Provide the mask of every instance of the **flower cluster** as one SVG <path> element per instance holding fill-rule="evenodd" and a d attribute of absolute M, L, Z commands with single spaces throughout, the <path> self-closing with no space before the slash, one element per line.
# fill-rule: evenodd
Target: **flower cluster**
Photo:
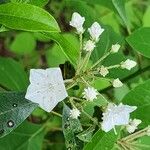
<path fill-rule="evenodd" d="M 89 78 L 93 80 L 96 75 L 101 76 L 104 78 L 109 75 L 110 69 L 117 68 L 125 69 L 130 70 L 136 66 L 136 62 L 132 60 L 128 59 L 118 64 L 111 66 L 105 66 L 101 63 L 105 58 L 114 53 L 118 53 L 121 46 L 117 43 L 112 45 L 109 51 L 96 62 L 92 66 L 88 66 L 89 59 L 92 52 L 96 46 L 97 42 L 99 42 L 101 34 L 105 31 L 98 22 L 94 22 L 87 30 L 89 34 L 89 39 L 82 44 L 82 41 L 80 41 L 82 47 L 77 67 L 76 74 L 75 78 L 71 79 L 70 89 L 74 84 L 82 81 L 84 88 L 81 96 L 72 98 L 81 101 L 87 100 L 90 104 L 99 97 L 97 96 L 102 96 L 98 91 L 98 90 L 94 88 L 88 80 Z M 69 97 L 64 83 L 70 84 L 63 81 L 62 74 L 60 68 L 51 68 L 47 69 L 30 69 L 30 84 L 28 88 L 26 93 L 25 98 L 35 103 L 38 103 L 41 108 L 48 112 L 52 111 L 52 110 L 56 105 L 67 97 Z M 125 105 L 121 103 L 118 105 L 109 102 L 107 107 L 103 113 L 101 128 L 106 132 L 110 131 L 113 128 L 116 134 L 115 126 L 121 125 L 125 125 L 128 132 L 133 133 L 137 128 L 137 126 L 142 122 L 138 119 L 130 120 L 130 114 L 138 107 L 134 106 Z M 86 31 L 83 26 L 85 19 L 79 13 L 75 12 L 72 16 L 70 23 L 70 25 L 76 29 L 77 33 L 81 38 L 82 35 Z M 70 117 L 73 119 L 78 119 L 83 110 L 79 108 L 75 101 L 70 101 L 72 108 L 70 111 Z M 118 88 L 124 85 L 123 84 L 119 78 L 111 79 L 110 83 L 111 83 L 113 87 Z M 83 57 L 82 53 L 83 49 L 85 54 L 86 53 Z M 87 77 L 87 75 L 91 77 Z"/>

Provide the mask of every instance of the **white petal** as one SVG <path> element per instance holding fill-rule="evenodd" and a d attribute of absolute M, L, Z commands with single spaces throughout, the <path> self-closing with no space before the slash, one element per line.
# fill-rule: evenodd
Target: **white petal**
<path fill-rule="evenodd" d="M 42 85 L 41 84 L 43 85 L 46 84 L 46 77 L 45 70 L 41 69 L 31 69 L 30 72 L 30 79 L 29 77 L 30 83 L 40 85 L 38 84 Z"/>

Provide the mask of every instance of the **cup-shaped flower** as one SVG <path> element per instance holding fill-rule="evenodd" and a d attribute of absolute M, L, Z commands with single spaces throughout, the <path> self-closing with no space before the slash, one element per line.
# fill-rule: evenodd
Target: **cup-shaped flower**
<path fill-rule="evenodd" d="M 118 44 L 114 44 L 113 46 L 112 44 L 111 51 L 113 53 L 117 53 L 119 50 L 121 46 Z"/>
<path fill-rule="evenodd" d="M 79 14 L 80 13 L 74 12 L 72 16 L 72 18 L 70 22 L 70 25 L 75 28 L 76 28 L 78 34 L 82 34 L 84 32 L 83 25 L 85 20 L 86 19 Z"/>
<path fill-rule="evenodd" d="M 130 70 L 138 64 L 134 61 L 129 59 L 125 60 L 127 61 L 121 62 L 121 68 L 124 69 Z"/>
<path fill-rule="evenodd" d="M 92 87 L 87 87 L 89 88 L 85 88 L 83 94 L 83 98 L 85 98 L 87 100 L 92 101 L 97 98 L 98 93 L 97 89 L 96 89 Z"/>
<path fill-rule="evenodd" d="M 94 22 L 90 28 L 88 28 L 88 30 L 93 41 L 94 40 L 96 42 L 98 42 L 100 36 L 104 30 L 103 27 L 102 29 L 98 22 Z"/>
<path fill-rule="evenodd" d="M 123 105 L 122 103 L 117 106 L 117 105 L 110 103 L 107 108 L 105 112 L 103 114 L 103 121 L 101 125 L 102 125 L 102 130 L 106 132 L 108 132 L 112 129 L 115 129 L 115 126 L 118 125 L 127 125 L 129 123 L 130 113 L 134 111 L 134 109 L 135 111 L 137 107 L 135 106 Z"/>
<path fill-rule="evenodd" d="M 113 87 L 117 88 L 123 86 L 123 84 L 119 79 L 118 77 L 117 79 L 113 80 Z"/>
<path fill-rule="evenodd" d="M 75 108 L 71 110 L 70 111 L 70 117 L 74 119 L 78 119 L 79 115 L 80 117 L 81 112 L 76 108 Z"/>
<path fill-rule="evenodd" d="M 33 102 L 38 103 L 41 108 L 48 112 L 50 112 L 58 103 L 59 102 L 65 99 L 68 95 L 66 91 L 62 75 L 60 68 L 49 68 L 45 70 L 43 69 L 31 69 L 30 72 L 30 84 L 28 88 L 26 93 L 25 98 Z"/>
<path fill-rule="evenodd" d="M 132 118 L 127 126 L 126 124 L 126 129 L 129 133 L 133 133 L 138 127 L 139 123 L 140 125 L 142 121 L 138 119 L 133 119 L 132 121 Z"/>
<path fill-rule="evenodd" d="M 95 43 L 91 40 L 88 40 L 84 45 L 83 49 L 88 52 L 89 52 L 93 51 L 95 47 Z"/>

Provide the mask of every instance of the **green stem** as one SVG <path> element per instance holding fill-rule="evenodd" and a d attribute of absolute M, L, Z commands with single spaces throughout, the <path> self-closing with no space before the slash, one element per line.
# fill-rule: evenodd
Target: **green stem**
<path fill-rule="evenodd" d="M 62 115 L 54 111 L 51 111 L 51 113 L 57 116 L 62 118 Z"/>
<path fill-rule="evenodd" d="M 104 55 L 94 64 L 92 66 L 90 69 L 93 69 L 95 67 L 102 61 L 112 53 L 110 51 L 108 52 Z"/>

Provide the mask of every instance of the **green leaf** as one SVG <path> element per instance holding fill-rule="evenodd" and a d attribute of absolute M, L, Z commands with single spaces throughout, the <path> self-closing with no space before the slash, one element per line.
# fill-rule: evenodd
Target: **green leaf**
<path fill-rule="evenodd" d="M 141 84 L 132 90 L 123 98 L 122 102 L 125 104 L 127 104 L 133 106 L 137 106 L 137 110 L 135 110 L 132 114 L 132 118 L 136 118 L 142 120 L 141 127 L 145 127 L 149 125 L 150 123 L 150 116 L 149 118 L 150 111 L 150 80 L 145 81 L 143 84 Z"/>
<path fill-rule="evenodd" d="M 38 7 L 33 5 L 28 4 L 16 3 L 6 3 L 8 4 L 4 4 L 0 5 L 0 24 L 12 29 L 29 31 L 36 32 L 40 31 L 51 32 L 58 32 L 60 31 L 57 23 L 53 17 L 47 12 L 41 8 Z"/>
<path fill-rule="evenodd" d="M 79 54 L 79 50 L 78 47 L 79 47 L 78 45 L 74 45 L 70 40 L 69 37 L 70 39 L 69 35 L 68 37 L 63 36 L 62 34 L 56 33 L 43 33 L 44 35 L 55 41 L 56 41 L 56 42 L 60 47 L 62 51 L 66 57 L 74 67 L 76 67 Z"/>
<path fill-rule="evenodd" d="M 66 56 L 62 50 L 61 49 L 59 45 L 56 44 L 52 47 L 54 48 L 49 48 L 46 54 L 47 61 L 49 65 L 49 66 L 53 67 L 53 66 L 55 67 L 61 65 L 59 64 L 63 64 L 67 61 L 68 61 L 67 57 Z M 76 50 L 79 49 L 79 42 L 75 36 L 70 34 L 64 34 L 63 36 L 65 37 L 72 46 L 76 47 Z M 77 53 L 77 55 L 76 58 L 78 55 Z"/>
<path fill-rule="evenodd" d="M 150 58 L 150 41 L 149 43 L 150 35 L 150 28 L 148 27 L 143 27 L 145 28 L 141 28 L 132 33 L 129 37 L 126 38 L 128 39 L 126 39 L 129 44 L 132 48 L 146 57 Z"/>
<path fill-rule="evenodd" d="M 7 136 L 1 139 L 0 140 L 0 144 L 1 150 L 33 150 L 40 150 L 42 149 L 42 145 L 44 136 L 44 127 L 40 125 L 36 125 L 28 122 L 25 122 L 15 130 L 12 132 Z"/>
<path fill-rule="evenodd" d="M 138 139 L 138 145 L 140 149 L 141 150 L 149 150 L 150 148 L 150 136 L 144 136 Z"/>
<path fill-rule="evenodd" d="M 150 16 L 150 6 L 148 7 L 147 8 L 143 16 L 143 21 L 142 19 L 143 23 L 143 26 L 146 27 L 150 27 L 150 18 L 149 20 Z"/>
<path fill-rule="evenodd" d="M 92 141 L 87 144 L 86 145 L 83 150 L 109 150 L 113 149 L 114 146 L 117 140 L 119 134 L 115 135 L 114 131 L 113 130 L 107 133 L 104 132 L 100 130 L 98 130 L 95 134 L 92 139 Z M 119 132 L 119 130 L 116 131 Z"/>
<path fill-rule="evenodd" d="M 16 35 L 15 39 L 14 40 L 10 46 L 10 50 L 13 52 L 17 53 L 18 54 L 28 54 L 32 52 L 35 48 L 36 46 L 36 42 L 34 37 L 33 34 L 27 32 L 23 32 L 21 33 Z"/>
<path fill-rule="evenodd" d="M 28 86 L 28 82 L 29 82 L 26 74 L 21 65 L 12 59 L 10 58 L 4 58 L 0 57 L 0 85 L 4 86 L 5 87 L 10 90 L 20 91 L 25 90 L 26 90 L 27 86 Z"/>
<path fill-rule="evenodd" d="M 27 3 L 41 7 L 45 6 L 49 1 L 50 0 L 31 0 Z"/>
<path fill-rule="evenodd" d="M 129 21 L 126 14 L 125 5 L 125 0 L 112 0 L 113 4 L 121 18 L 126 26 L 128 30 L 130 30 L 129 23 Z"/>
<path fill-rule="evenodd" d="M 77 119 L 72 119 L 70 116 L 70 108 L 66 105 L 64 103 L 63 111 L 62 126 L 63 131 L 66 142 L 66 146 L 68 150 L 69 148 L 73 150 L 79 150 L 79 147 L 76 139 L 75 138 L 75 134 L 80 132 L 81 130 L 82 132 L 82 127 L 79 120 Z"/>
<path fill-rule="evenodd" d="M 39 104 L 32 103 L 32 102 L 25 99 L 25 95 L 24 93 L 14 92 L 3 92 L 5 93 L 0 93 L 0 127 L 0 136 L 2 137 L 6 135 L 16 128 L 19 125 L 27 118 L 38 105 Z"/>

